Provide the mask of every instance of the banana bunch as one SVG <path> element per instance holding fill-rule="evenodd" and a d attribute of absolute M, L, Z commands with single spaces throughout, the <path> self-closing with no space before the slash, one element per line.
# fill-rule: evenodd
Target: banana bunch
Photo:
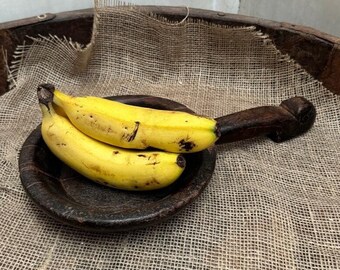
<path fill-rule="evenodd" d="M 218 139 L 219 131 L 215 120 L 183 112 L 167 111 L 138 107 L 97 97 L 72 97 L 55 89 L 52 84 L 43 84 L 38 86 L 38 94 L 39 102 L 42 113 L 42 123 L 41 130 L 43 139 L 51 151 L 63 162 L 87 178 L 101 184 L 124 190 L 152 190 L 166 187 L 179 178 L 185 168 L 185 159 L 182 153 L 190 153 L 200 151 L 210 146 Z M 147 151 L 148 147 L 158 148 L 158 151 Z"/>

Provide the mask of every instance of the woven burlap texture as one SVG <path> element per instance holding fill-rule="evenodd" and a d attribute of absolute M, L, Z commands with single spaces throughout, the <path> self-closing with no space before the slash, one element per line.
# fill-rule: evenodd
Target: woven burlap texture
<path fill-rule="evenodd" d="M 340 100 L 285 55 L 280 54 L 270 40 L 254 28 L 228 28 L 201 21 L 186 20 L 181 22 L 169 22 L 161 18 L 141 12 L 132 7 L 106 7 L 97 2 L 96 19 L 92 44 L 86 47 L 55 37 L 37 38 L 33 45 L 18 47 L 17 61 L 12 69 L 12 89 L 0 98 L 0 269 L 340 269 L 340 179 L 339 175 L 340 125 Z M 24 140 L 42 120 L 36 96 L 37 84 L 49 82 L 71 94 L 105 96 L 127 94 L 147 94 L 169 98 L 184 104 L 198 113 L 215 117 L 262 105 L 278 105 L 282 100 L 300 94 L 314 103 L 318 113 L 314 127 L 306 135 L 277 145 L 265 137 L 218 146 L 217 165 L 210 184 L 199 198 L 182 212 L 165 222 L 155 226 L 124 233 L 104 234 L 83 232 L 63 225 L 46 216 L 28 197 L 21 186 L 18 169 L 18 155 Z"/>

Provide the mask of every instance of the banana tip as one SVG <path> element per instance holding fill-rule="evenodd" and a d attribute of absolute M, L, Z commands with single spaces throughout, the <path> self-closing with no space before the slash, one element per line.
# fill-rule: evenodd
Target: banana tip
<path fill-rule="evenodd" d="M 179 167 L 181 168 L 185 168 L 186 164 L 186 161 L 183 155 L 178 155 L 177 160 L 176 162 Z"/>
<path fill-rule="evenodd" d="M 217 122 L 215 126 L 214 132 L 217 138 L 221 137 L 221 127 L 219 123 Z"/>

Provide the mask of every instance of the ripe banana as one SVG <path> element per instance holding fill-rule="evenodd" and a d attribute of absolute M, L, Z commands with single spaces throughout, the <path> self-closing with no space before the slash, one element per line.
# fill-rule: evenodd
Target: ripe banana
<path fill-rule="evenodd" d="M 129 190 L 152 190 L 162 188 L 174 182 L 182 173 L 185 167 L 185 158 L 180 154 L 157 151 L 152 151 L 130 150 L 118 148 L 98 141 L 86 135 L 73 126 L 71 122 L 64 116 L 57 113 L 52 104 L 52 94 L 41 87 L 38 91 L 39 102 L 43 117 L 42 122 L 41 131 L 43 139 L 51 151 L 63 162 L 87 178 L 102 184 L 120 189 Z"/>
<path fill-rule="evenodd" d="M 189 153 L 201 151 L 214 143 L 219 138 L 219 130 L 216 120 L 183 112 L 159 110 L 128 105 L 98 97 L 89 96 L 83 97 L 74 97 L 67 95 L 56 89 L 50 84 L 43 84 L 38 87 L 43 88 L 50 91 L 53 96 L 53 102 L 62 108 L 74 126 L 89 136 L 103 142 L 113 145 L 125 148 L 143 149 L 151 147 L 174 153 Z"/>

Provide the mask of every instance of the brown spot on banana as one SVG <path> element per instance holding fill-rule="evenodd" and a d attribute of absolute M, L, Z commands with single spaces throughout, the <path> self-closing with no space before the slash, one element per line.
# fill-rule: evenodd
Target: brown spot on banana
<path fill-rule="evenodd" d="M 107 132 L 107 128 L 103 126 L 99 123 L 96 121 L 89 120 L 88 123 L 92 128 L 100 130 L 104 132 Z"/>
<path fill-rule="evenodd" d="M 64 147 L 68 145 L 64 143 L 56 143 L 56 145 L 60 147 Z"/>
<path fill-rule="evenodd" d="M 96 172 L 101 173 L 101 169 L 100 166 L 96 165 L 87 164 L 84 162 L 81 163 L 87 168 L 87 169 L 92 170 Z"/>
<path fill-rule="evenodd" d="M 88 165 L 88 168 L 99 173 L 101 172 L 101 170 L 100 166 L 96 165 Z"/>
<path fill-rule="evenodd" d="M 149 157 L 148 155 L 148 160 L 154 159 L 155 160 L 156 160 L 159 154 L 157 153 L 152 153 Z"/>
<path fill-rule="evenodd" d="M 142 144 L 145 148 L 149 146 L 148 145 L 145 139 L 142 139 L 141 142 Z"/>
<path fill-rule="evenodd" d="M 196 145 L 194 142 L 187 139 L 181 139 L 178 143 L 180 149 L 185 151 L 189 151 L 193 149 Z"/>
<path fill-rule="evenodd" d="M 152 178 L 151 183 L 151 184 L 155 184 L 160 185 L 160 183 L 156 178 Z"/>
<path fill-rule="evenodd" d="M 132 142 L 135 138 L 137 134 L 140 124 L 140 122 L 139 121 L 135 121 L 135 125 L 133 131 L 129 134 L 124 134 L 122 138 L 126 140 L 128 142 Z"/>
<path fill-rule="evenodd" d="M 155 161 L 153 162 L 144 164 L 147 165 L 156 165 L 161 163 L 157 161 Z"/>

